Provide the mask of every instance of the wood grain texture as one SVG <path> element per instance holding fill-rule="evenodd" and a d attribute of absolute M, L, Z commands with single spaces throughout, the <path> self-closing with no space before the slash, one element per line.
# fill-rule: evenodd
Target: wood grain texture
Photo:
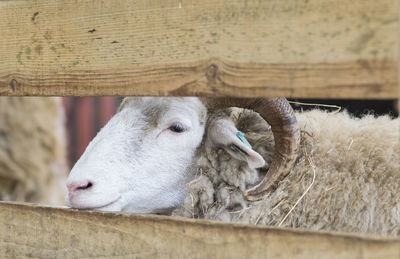
<path fill-rule="evenodd" d="M 55 208 L 22 204 L 0 202 L 0 258 L 9 258 L 31 257 L 40 258 L 90 258 L 94 257 L 111 258 L 308 258 L 317 258 L 321 259 L 332 258 L 373 258 L 398 259 L 400 255 L 400 240 L 396 239 L 325 232 L 306 231 L 221 223 L 209 221 L 157 216 L 99 212 L 95 211 L 80 211 L 69 209 Z"/>
<path fill-rule="evenodd" d="M 303 1 L 275 0 L 268 1 L 248 0 L 134 0 L 97 1 L 85 0 L 28 1 L 10 0 L 0 2 L 0 95 L 197 95 L 220 96 L 267 96 L 345 98 L 398 98 L 398 39 L 397 35 L 398 19 L 398 2 L 394 0 L 325 0 Z"/>

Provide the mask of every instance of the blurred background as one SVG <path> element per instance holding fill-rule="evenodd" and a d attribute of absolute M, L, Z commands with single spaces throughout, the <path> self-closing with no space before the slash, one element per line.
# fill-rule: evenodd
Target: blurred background
<path fill-rule="evenodd" d="M 119 105 L 123 98 L 121 97 L 62 97 L 62 101 L 65 114 L 65 118 L 68 143 L 68 166 L 71 168 L 83 153 L 90 141 L 115 113 Z"/>
<path fill-rule="evenodd" d="M 102 127 L 106 124 L 116 111 L 123 98 L 119 97 L 0 97 L 0 200 L 17 201 L 24 201 L 38 203 L 64 205 L 64 199 L 66 194 L 65 181 L 69 171 L 85 150 L 88 144 Z M 357 117 L 367 114 L 398 116 L 397 100 L 341 100 L 301 99 L 290 99 L 295 110 L 307 110 L 317 108 L 333 111 L 337 108 L 300 105 L 298 102 L 334 105 L 338 106 Z"/>

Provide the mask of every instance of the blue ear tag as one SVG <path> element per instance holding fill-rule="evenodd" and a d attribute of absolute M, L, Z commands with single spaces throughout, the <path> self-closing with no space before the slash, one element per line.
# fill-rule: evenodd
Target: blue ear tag
<path fill-rule="evenodd" d="M 237 134 L 236 134 L 239 139 L 246 145 L 250 148 L 252 148 L 251 144 L 250 144 L 244 136 L 244 133 L 240 131 L 238 131 Z"/>
<path fill-rule="evenodd" d="M 240 131 L 238 131 L 237 134 L 236 134 L 239 139 L 247 146 L 251 149 L 252 149 L 252 147 L 245 137 L 244 138 L 244 133 Z M 233 151 L 237 151 L 243 154 L 244 155 L 248 155 L 248 154 L 237 146 L 233 144 L 232 143 L 230 147 Z"/>

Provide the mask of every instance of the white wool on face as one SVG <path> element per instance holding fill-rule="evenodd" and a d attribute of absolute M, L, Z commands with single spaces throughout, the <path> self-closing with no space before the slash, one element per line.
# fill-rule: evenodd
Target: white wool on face
<path fill-rule="evenodd" d="M 256 171 L 249 168 L 246 164 L 231 157 L 223 150 L 209 150 L 205 147 L 199 162 L 201 176 L 194 180 L 195 185 L 188 183 L 188 193 L 181 208 L 172 214 L 186 217 L 215 219 L 224 221 L 277 226 L 282 222 L 281 226 L 288 227 L 365 233 L 396 236 L 400 236 L 400 159 L 399 154 L 400 146 L 399 119 L 392 119 L 387 116 L 377 117 L 369 115 L 361 119 L 352 118 L 346 113 L 334 114 L 316 110 L 296 114 L 301 131 L 301 149 L 295 166 L 288 175 L 268 197 L 261 201 L 249 202 L 243 197 L 243 191 L 253 185 L 264 176 L 265 168 Z M 271 146 L 273 142 L 268 124 L 257 115 L 247 113 L 246 116 L 257 117 L 257 125 L 252 125 L 245 136 L 266 161 L 271 161 L 272 157 Z M 316 179 L 310 190 L 292 211 L 287 215 L 294 205 L 310 185 L 315 171 Z M 205 193 L 208 199 L 197 199 Z"/>
<path fill-rule="evenodd" d="M 140 213 L 163 213 L 178 206 L 185 196 L 185 185 L 190 177 L 193 158 L 198 147 L 202 140 L 205 124 L 206 108 L 195 98 L 126 98 L 118 112 L 91 142 L 82 156 L 71 171 L 66 184 L 80 183 L 88 181 L 92 183 L 92 187 L 67 197 L 67 202 L 71 207 L 80 208 L 89 208 L 110 211 L 122 211 Z M 173 132 L 170 127 L 175 124 L 179 124 L 186 130 L 181 133 Z"/>

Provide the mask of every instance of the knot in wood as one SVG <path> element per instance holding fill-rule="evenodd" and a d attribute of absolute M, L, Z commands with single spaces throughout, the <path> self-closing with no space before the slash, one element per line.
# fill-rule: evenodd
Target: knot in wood
<path fill-rule="evenodd" d="M 217 77 L 218 73 L 218 66 L 214 64 L 212 64 L 206 69 L 206 73 L 205 74 L 208 80 L 211 81 L 215 81 Z"/>
<path fill-rule="evenodd" d="M 9 87 L 10 87 L 12 91 L 16 91 L 20 85 L 16 79 L 12 79 L 9 83 Z"/>

